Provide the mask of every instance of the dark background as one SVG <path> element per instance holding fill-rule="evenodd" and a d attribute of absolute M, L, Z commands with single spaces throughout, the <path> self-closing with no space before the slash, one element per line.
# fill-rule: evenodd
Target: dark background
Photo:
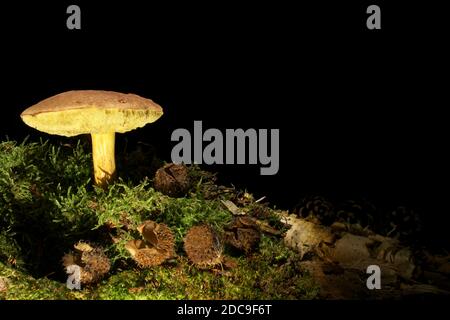
<path fill-rule="evenodd" d="M 417 3 L 396 1 L 396 5 L 379 1 L 352 3 L 344 1 L 311 2 L 272 1 L 268 2 L 216 1 L 163 2 L 125 1 L 118 3 L 79 1 L 48 3 L 32 3 L 18 2 L 1 6 L 0 29 L 2 44 L 0 136 L 20 140 L 30 134 L 33 140 L 46 135 L 29 128 L 21 122 L 19 115 L 27 107 L 54 94 L 73 89 L 103 89 L 134 93 L 153 99 L 164 108 L 165 114 L 159 121 L 126 135 L 130 141 L 142 141 L 154 144 L 163 159 L 170 160 L 170 152 L 175 143 L 169 141 L 172 130 L 182 127 L 193 130 L 193 120 L 203 120 L 203 128 L 280 128 L 280 170 L 276 176 L 259 176 L 259 166 L 215 166 L 222 182 L 248 188 L 258 196 L 266 195 L 275 206 L 291 209 L 305 194 L 316 193 L 340 199 L 364 197 L 388 207 L 402 204 L 423 210 L 437 240 L 448 240 L 446 224 L 448 220 L 448 124 L 444 115 L 448 102 L 448 34 L 445 29 L 445 9 L 430 2 Z M 82 12 L 82 30 L 66 30 L 66 7 L 71 4 L 79 4 Z M 382 30 L 366 30 L 366 9 L 369 4 L 379 4 L 382 12 Z M 125 138 L 118 135 L 118 144 Z"/>

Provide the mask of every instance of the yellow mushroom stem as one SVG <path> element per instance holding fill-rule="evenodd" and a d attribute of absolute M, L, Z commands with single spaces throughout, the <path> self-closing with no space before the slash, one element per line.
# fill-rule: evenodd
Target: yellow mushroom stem
<path fill-rule="evenodd" d="M 110 133 L 91 133 L 92 141 L 93 158 L 94 174 L 95 184 L 105 189 L 109 183 L 114 179 L 116 171 L 115 170 L 115 131 Z"/>

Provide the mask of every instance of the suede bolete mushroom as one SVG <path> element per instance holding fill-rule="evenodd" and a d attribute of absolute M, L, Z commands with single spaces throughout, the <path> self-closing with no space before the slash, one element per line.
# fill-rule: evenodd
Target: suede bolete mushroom
<path fill-rule="evenodd" d="M 93 159 L 95 184 L 105 188 L 115 175 L 115 132 L 123 133 L 156 121 L 163 113 L 162 108 L 151 100 L 132 94 L 126 94 L 109 91 L 85 90 L 64 92 L 46 99 L 26 109 L 21 115 L 22 120 L 28 125 L 40 131 L 52 134 L 70 137 L 82 134 L 91 134 L 92 139 Z"/>

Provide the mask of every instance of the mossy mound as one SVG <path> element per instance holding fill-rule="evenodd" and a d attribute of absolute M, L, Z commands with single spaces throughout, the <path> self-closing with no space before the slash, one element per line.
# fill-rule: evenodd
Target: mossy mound
<path fill-rule="evenodd" d="M 5 141 L 0 144 L 0 278 L 1 282 L 0 299 L 300 299 L 317 297 L 318 289 L 309 276 L 299 267 L 297 254 L 284 246 L 281 237 L 262 235 L 259 247 L 251 254 L 229 252 L 236 259 L 235 267 L 226 271 L 222 268 L 203 270 L 192 265 L 186 255 L 182 244 L 190 228 L 200 225 L 207 225 L 220 233 L 233 221 L 233 215 L 222 205 L 221 200 L 231 200 L 241 205 L 248 215 L 261 217 L 263 212 L 265 221 L 275 227 L 280 227 L 272 209 L 254 201 L 240 202 L 243 193 L 232 189 L 217 185 L 213 175 L 203 172 L 197 167 L 188 167 L 190 185 L 184 197 L 176 199 L 154 190 L 151 173 L 139 182 L 120 172 L 136 172 L 121 165 L 118 180 L 106 190 L 94 187 L 91 182 L 91 158 L 89 146 L 78 142 L 58 146 L 47 142 L 23 142 Z M 102 247 L 111 264 L 109 272 L 98 282 L 82 286 L 82 290 L 69 290 L 66 286 L 67 276 L 60 259 L 80 241 L 97 244 Z M 126 246 L 130 241 L 143 240 L 138 228 L 148 219 L 165 225 L 173 235 L 176 257 L 165 261 L 162 265 L 143 268 L 137 266 Z"/>

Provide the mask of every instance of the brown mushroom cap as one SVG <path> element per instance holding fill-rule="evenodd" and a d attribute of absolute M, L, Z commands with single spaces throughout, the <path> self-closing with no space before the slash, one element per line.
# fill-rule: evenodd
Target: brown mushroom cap
<path fill-rule="evenodd" d="M 81 90 L 77 91 L 70 91 L 55 95 L 40 102 L 26 109 L 20 116 L 26 124 L 43 132 L 65 136 L 75 136 L 80 134 L 97 133 L 107 133 L 114 132 L 123 133 L 156 121 L 163 113 L 162 108 L 151 100 L 132 94 L 125 94 L 111 91 L 91 90 Z"/>

